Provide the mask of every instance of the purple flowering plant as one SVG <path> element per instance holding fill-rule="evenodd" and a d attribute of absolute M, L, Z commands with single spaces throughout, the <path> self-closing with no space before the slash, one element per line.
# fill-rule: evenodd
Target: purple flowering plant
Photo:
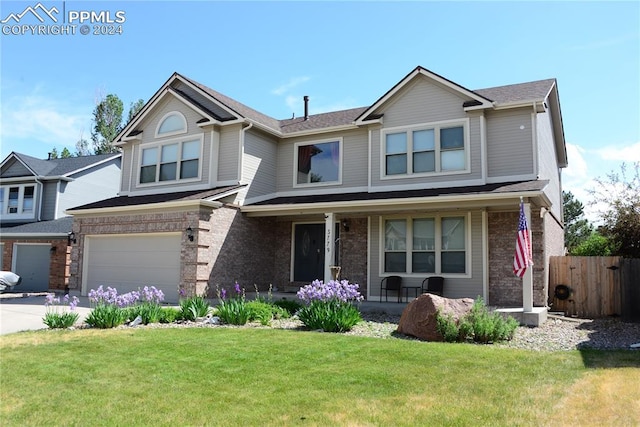
<path fill-rule="evenodd" d="M 332 280 L 325 284 L 323 281 L 316 279 L 312 283 L 301 288 L 297 293 L 299 299 L 306 303 L 310 303 L 313 301 L 324 301 L 337 300 L 343 302 L 359 302 L 364 299 L 358 290 L 359 284 L 351 284 L 346 280 L 339 281 Z"/>
<path fill-rule="evenodd" d="M 96 289 L 91 289 L 88 294 L 93 309 L 85 321 L 91 326 L 101 328 L 111 328 L 122 324 L 128 319 L 132 319 L 141 316 L 143 324 L 154 323 L 158 322 L 161 315 L 161 303 L 164 299 L 164 293 L 154 286 L 146 286 L 141 290 L 128 292 L 123 294 L 118 294 L 117 289 L 110 287 L 105 288 L 101 285 Z"/>
<path fill-rule="evenodd" d="M 234 294 L 229 295 L 225 288 L 219 289 L 217 291 L 219 302 L 216 308 L 217 310 L 217 314 L 224 323 L 238 325 L 243 325 L 248 322 L 250 315 L 250 310 L 245 301 L 245 291 L 236 280 L 233 289 Z"/>
<path fill-rule="evenodd" d="M 362 320 L 360 312 L 354 304 L 363 300 L 363 296 L 358 292 L 359 284 L 351 284 L 346 280 L 339 281 L 332 280 L 325 284 L 320 280 L 315 280 L 310 284 L 303 287 L 297 293 L 298 298 L 307 304 L 297 312 L 299 318 L 309 329 L 322 330 L 328 332 L 343 332 L 348 331 Z"/>
<path fill-rule="evenodd" d="M 59 296 L 56 297 L 55 294 L 47 294 L 45 300 L 46 312 L 42 322 L 51 329 L 55 329 L 68 328 L 74 325 L 79 318 L 79 314 L 75 310 L 80 300 L 75 296 L 71 297 L 67 294 L 63 296 L 62 303 Z M 62 306 L 65 305 L 69 307 L 67 312 Z"/>

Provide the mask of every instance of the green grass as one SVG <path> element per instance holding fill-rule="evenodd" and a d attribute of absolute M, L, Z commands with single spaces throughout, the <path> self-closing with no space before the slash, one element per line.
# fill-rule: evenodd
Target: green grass
<path fill-rule="evenodd" d="M 559 402 L 566 401 L 568 389 L 592 371 L 629 369 L 629 373 L 621 376 L 623 382 L 630 381 L 631 393 L 640 379 L 638 352 L 590 352 L 585 355 L 577 351 L 545 353 L 476 345 L 433 343 L 405 340 L 387 340 L 322 333 L 270 329 L 193 328 L 171 329 L 42 331 L 0 336 L 0 416 L 3 426 L 21 425 L 248 425 L 395 425 L 503 426 L 561 425 Z M 631 426 L 640 422 L 640 415 L 627 407 L 619 409 Z"/>

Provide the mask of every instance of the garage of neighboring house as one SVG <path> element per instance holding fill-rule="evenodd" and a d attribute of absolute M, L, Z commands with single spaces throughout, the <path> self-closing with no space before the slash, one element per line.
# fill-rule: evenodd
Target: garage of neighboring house
<path fill-rule="evenodd" d="M 13 243 L 13 250 L 12 271 L 20 276 L 22 280 L 19 291 L 41 292 L 46 292 L 49 288 L 50 275 L 51 253 L 52 244 L 46 243 Z"/>
<path fill-rule="evenodd" d="M 166 302 L 178 302 L 178 289 L 180 278 L 181 233 L 158 233 L 156 234 L 97 235 L 87 235 L 84 242 L 83 281 L 83 289 L 82 294 L 86 294 L 92 289 L 96 289 L 101 285 L 105 288 L 109 286 L 115 288 L 121 294 L 140 289 L 146 286 L 154 286 L 164 292 Z"/>

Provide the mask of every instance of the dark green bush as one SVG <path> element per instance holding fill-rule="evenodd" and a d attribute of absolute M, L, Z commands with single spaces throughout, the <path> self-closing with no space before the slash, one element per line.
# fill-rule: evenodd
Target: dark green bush
<path fill-rule="evenodd" d="M 274 305 L 281 308 L 285 310 L 291 315 L 292 315 L 296 314 L 298 310 L 300 310 L 303 306 L 301 303 L 296 300 L 288 300 L 284 299 L 282 300 L 278 300 L 273 302 Z"/>
<path fill-rule="evenodd" d="M 172 323 L 179 319 L 181 314 L 181 310 L 171 307 L 162 307 L 160 314 L 159 322 L 167 324 Z"/>

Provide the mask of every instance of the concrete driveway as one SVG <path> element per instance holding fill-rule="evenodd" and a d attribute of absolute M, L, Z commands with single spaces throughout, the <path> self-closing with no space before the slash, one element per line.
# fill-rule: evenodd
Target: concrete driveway
<path fill-rule="evenodd" d="M 46 329 L 47 327 L 42 320 L 46 313 L 45 300 L 46 293 L 29 294 L 17 293 L 4 293 L 0 295 L 0 335 L 29 330 L 33 330 Z M 78 322 L 82 322 L 90 311 L 88 299 L 85 297 L 80 297 L 80 301 L 76 309 L 80 316 Z M 58 310 L 68 310 L 68 306 L 62 304 Z"/>

